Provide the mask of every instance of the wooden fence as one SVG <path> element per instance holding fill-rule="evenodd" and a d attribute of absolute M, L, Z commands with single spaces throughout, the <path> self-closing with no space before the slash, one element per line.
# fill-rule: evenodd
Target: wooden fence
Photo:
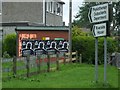
<path fill-rule="evenodd" d="M 3 65 L 2 70 L 5 77 L 11 76 L 15 77 L 21 75 L 19 76 L 23 75 L 29 77 L 32 75 L 37 74 L 44 72 L 50 72 L 52 70 L 58 70 L 61 68 L 59 67 L 60 65 L 58 64 L 62 63 L 66 64 L 66 63 L 70 62 L 70 61 L 69 57 L 70 53 L 66 53 L 64 54 L 45 55 L 35 56 L 30 56 L 18 58 L 14 57 L 10 59 L 3 59 L 2 62 Z M 72 52 L 72 61 L 77 61 L 75 62 L 79 61 L 81 64 L 81 55 L 79 60 L 78 56 L 78 53 L 76 52 Z M 21 70 L 23 71 L 20 71 Z M 5 74 L 6 73 L 8 74 Z"/>

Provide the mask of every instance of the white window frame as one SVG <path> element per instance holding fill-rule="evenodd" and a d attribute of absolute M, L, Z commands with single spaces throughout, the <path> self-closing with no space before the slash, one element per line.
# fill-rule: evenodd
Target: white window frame
<path fill-rule="evenodd" d="M 60 9 L 60 16 L 63 16 L 63 8 L 61 4 L 59 5 Z"/>
<path fill-rule="evenodd" d="M 47 6 L 46 4 L 47 7 L 47 11 L 50 12 L 50 2 L 49 1 L 45 3 L 47 3 Z"/>
<path fill-rule="evenodd" d="M 59 3 L 56 3 L 56 15 L 57 15 L 61 14 L 57 12 L 57 10 L 60 6 L 59 7 Z"/>
<path fill-rule="evenodd" d="M 54 2 L 52 1 L 48 1 L 47 4 L 47 10 L 45 10 L 51 13 L 54 13 Z"/>
<path fill-rule="evenodd" d="M 46 2 L 46 11 L 49 11 L 48 7 L 48 3 L 50 2 Z"/>

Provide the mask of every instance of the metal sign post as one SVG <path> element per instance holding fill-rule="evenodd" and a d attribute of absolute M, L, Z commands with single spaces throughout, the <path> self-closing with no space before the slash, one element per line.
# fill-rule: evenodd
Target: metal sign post
<path fill-rule="evenodd" d="M 102 37 L 100 36 L 104 37 L 104 84 L 107 84 L 106 79 L 107 76 L 106 75 L 107 61 L 107 40 L 108 30 L 107 32 L 109 25 L 108 27 L 109 17 L 109 7 L 108 3 L 104 3 L 106 4 L 102 4 L 91 7 L 89 11 L 88 16 L 90 23 L 93 23 L 94 24 L 92 30 L 93 34 L 95 38 L 95 81 L 98 82 L 98 37 Z"/>
<path fill-rule="evenodd" d="M 106 75 L 107 63 L 107 37 L 104 37 L 104 84 L 106 85 L 107 84 L 106 79 Z"/>
<path fill-rule="evenodd" d="M 97 84 L 98 80 L 98 38 L 96 36 L 95 41 L 95 81 Z"/>

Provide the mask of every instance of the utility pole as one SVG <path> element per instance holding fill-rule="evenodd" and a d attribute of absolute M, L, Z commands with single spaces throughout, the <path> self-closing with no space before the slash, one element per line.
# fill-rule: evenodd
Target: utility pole
<path fill-rule="evenodd" d="M 45 0 L 44 4 L 45 2 L 45 22 L 44 23 L 46 27 L 46 16 L 47 18 L 46 14 L 47 6 L 47 1 Z"/>
<path fill-rule="evenodd" d="M 1 53 L 0 57 L 2 58 L 3 54 L 2 56 L 3 48 L 3 35 L 2 22 L 2 0 L 0 0 L 0 24 L 1 22 L 0 27 L 0 32 L 1 30 L 0 35 L 1 35 L 0 38 L 1 36 L 1 41 L 2 41 L 0 46 L 1 46 L 0 50 L 1 48 Z"/>
<path fill-rule="evenodd" d="M 69 0 L 69 44 L 70 48 L 69 46 L 70 57 L 68 58 L 70 58 L 70 62 L 72 62 L 72 0 Z"/>
<path fill-rule="evenodd" d="M 2 0 L 0 0 L 0 24 L 1 22 L 0 29 L 2 30 L 1 34 L 2 32 L 2 38 L 1 36 L 2 42 L 0 46 L 2 47 L 0 48 L 2 51 L 1 50 L 0 61 L 0 89 L 2 89 L 2 58 L 3 54 L 2 56 L 3 50 L 3 35 L 2 22 Z"/>
<path fill-rule="evenodd" d="M 69 50 L 70 54 L 70 62 L 72 62 L 72 0 L 69 0 L 69 42 L 70 46 Z"/>

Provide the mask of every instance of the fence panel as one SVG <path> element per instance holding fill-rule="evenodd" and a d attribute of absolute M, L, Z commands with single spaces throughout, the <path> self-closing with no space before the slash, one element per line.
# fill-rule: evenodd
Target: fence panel
<path fill-rule="evenodd" d="M 23 57 L 16 58 L 16 57 L 8 59 L 4 58 L 3 57 L 2 63 L 3 67 L 2 68 L 3 76 L 6 77 L 13 76 L 17 76 L 26 75 L 28 77 L 32 74 L 36 73 L 36 74 L 41 72 L 43 71 L 47 72 L 45 71 L 50 72 L 52 70 L 57 70 L 61 69 L 58 67 L 60 67 L 59 63 L 64 63 L 65 65 L 65 63 L 70 61 L 69 57 L 69 53 L 58 53 L 60 54 L 56 54 L 48 55 L 44 54 L 39 56 L 35 56 Z M 72 60 L 78 60 L 78 57 L 77 52 L 72 52 L 72 56 L 73 56 Z"/>

